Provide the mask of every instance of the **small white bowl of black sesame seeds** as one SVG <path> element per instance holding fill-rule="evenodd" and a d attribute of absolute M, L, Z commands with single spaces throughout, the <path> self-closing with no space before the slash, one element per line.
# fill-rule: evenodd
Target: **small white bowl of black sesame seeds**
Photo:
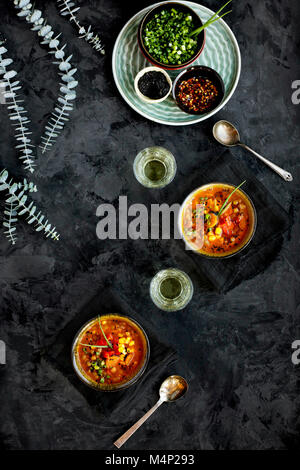
<path fill-rule="evenodd" d="M 166 71 L 158 67 L 151 66 L 145 68 L 138 72 L 135 78 L 134 85 L 137 96 L 143 101 L 149 104 L 159 103 L 165 100 L 169 95 L 172 89 L 172 81 L 170 77 Z"/>

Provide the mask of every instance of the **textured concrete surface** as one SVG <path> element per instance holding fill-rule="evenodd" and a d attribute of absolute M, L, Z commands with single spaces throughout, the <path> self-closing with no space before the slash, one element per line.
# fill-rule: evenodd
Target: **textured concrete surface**
<path fill-rule="evenodd" d="M 52 152 L 39 158 L 39 170 L 35 180 L 40 187 L 35 199 L 57 226 L 62 236 L 60 243 L 45 240 L 24 224 L 19 225 L 19 242 L 12 248 L 2 235 L 0 239 L 0 280 L 1 284 L 0 337 L 7 345 L 7 365 L 0 367 L 0 447 L 7 449 L 106 449 L 110 447 L 101 424 L 101 412 L 90 406 L 78 389 L 57 369 L 46 361 L 44 352 L 64 327 L 96 293 L 103 282 L 112 284 L 145 319 L 144 324 L 155 328 L 161 340 L 171 343 L 178 350 L 179 360 L 173 371 L 185 375 L 191 383 L 188 398 L 175 405 L 162 407 L 126 445 L 126 449 L 272 449 L 298 448 L 300 440 L 300 368 L 291 363 L 291 342 L 300 338 L 299 281 L 299 226 L 297 218 L 300 203 L 299 182 L 299 125 L 300 107 L 291 103 L 291 82 L 300 78 L 299 49 L 299 0 L 233 1 L 233 13 L 227 17 L 240 45 L 242 56 L 242 72 L 239 85 L 232 99 L 218 115 L 202 124 L 181 128 L 166 127 L 146 121 L 124 103 L 114 85 L 111 70 L 111 54 L 115 38 L 123 24 L 138 10 L 133 2 L 94 0 L 80 0 L 80 16 L 101 32 L 106 44 L 106 56 L 102 58 L 77 37 L 74 28 L 59 16 L 54 1 L 44 2 L 37 0 L 36 5 L 44 10 L 57 31 L 61 31 L 78 69 L 79 85 L 76 107 L 71 120 Z M 189 307 L 179 313 L 167 314 L 156 309 L 149 299 L 148 290 L 151 278 L 162 266 L 180 266 L 180 241 L 120 241 L 100 242 L 96 236 L 96 207 L 103 202 L 117 203 L 118 195 L 127 195 L 130 202 L 176 202 L 176 192 L 181 180 L 199 171 L 202 159 L 220 152 L 220 148 L 211 138 L 211 127 L 219 117 L 237 122 L 245 141 L 293 173 L 295 182 L 287 184 L 249 155 L 236 148 L 232 153 L 237 165 L 240 159 L 247 163 L 257 177 L 292 216 L 294 221 L 273 261 L 260 274 L 222 295 L 203 289 L 192 263 L 189 271 L 195 283 L 195 294 Z M 58 77 L 45 49 L 40 47 L 35 33 L 30 32 L 25 22 L 17 18 L 10 1 L 2 1 L 0 8 L 0 30 L 4 33 L 24 86 L 26 103 L 32 119 L 35 141 L 39 138 L 58 91 Z M 138 150 L 154 144 L 167 147 L 177 157 L 178 171 L 175 181 L 162 192 L 147 191 L 134 180 L 131 165 Z M 0 167 L 7 167 L 16 177 L 23 175 L 14 148 L 14 141 L 5 106 L 0 106 Z M 127 424 L 112 423 L 115 438 L 140 416 L 136 409 L 129 409 Z M 155 403 L 158 385 L 149 383 L 149 401 Z M 216 10 L 221 3 L 216 0 L 208 0 L 204 4 Z M 140 1 L 138 8 L 150 5 L 150 1 Z"/>

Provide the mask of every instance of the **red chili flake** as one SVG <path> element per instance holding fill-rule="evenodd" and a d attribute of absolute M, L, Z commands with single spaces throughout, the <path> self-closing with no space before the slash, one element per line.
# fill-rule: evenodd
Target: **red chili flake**
<path fill-rule="evenodd" d="M 181 103 L 182 107 L 186 109 L 187 112 L 200 113 L 208 111 L 212 106 L 216 100 L 219 93 L 216 87 L 210 79 L 204 78 L 199 78 L 193 77 L 183 81 L 179 84 L 176 95 L 177 100 Z"/>

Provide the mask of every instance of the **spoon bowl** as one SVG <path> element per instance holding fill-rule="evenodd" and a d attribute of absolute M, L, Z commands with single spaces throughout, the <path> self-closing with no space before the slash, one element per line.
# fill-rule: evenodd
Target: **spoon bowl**
<path fill-rule="evenodd" d="M 182 377 L 177 375 L 173 375 L 165 379 L 160 388 L 159 394 L 162 401 L 167 402 L 173 402 L 177 400 L 183 396 L 187 392 L 188 386 L 187 381 Z"/>
<path fill-rule="evenodd" d="M 213 128 L 213 134 L 216 140 L 221 144 L 226 146 L 231 147 L 238 145 L 240 142 L 240 136 L 238 130 L 230 122 L 223 120 L 221 120 L 216 123 Z"/>

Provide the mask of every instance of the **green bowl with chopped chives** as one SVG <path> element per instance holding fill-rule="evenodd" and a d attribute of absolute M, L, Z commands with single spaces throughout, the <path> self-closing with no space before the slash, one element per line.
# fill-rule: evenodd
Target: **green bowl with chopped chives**
<path fill-rule="evenodd" d="M 193 9 L 184 4 L 177 2 L 168 2 L 159 5 L 150 10 L 144 17 L 141 22 L 138 29 L 138 43 L 141 50 L 146 59 L 153 64 L 166 70 L 176 70 L 184 68 L 193 63 L 199 56 L 204 49 L 206 33 L 204 29 L 196 38 L 190 37 L 191 32 L 203 25 L 199 16 L 195 13 Z"/>

